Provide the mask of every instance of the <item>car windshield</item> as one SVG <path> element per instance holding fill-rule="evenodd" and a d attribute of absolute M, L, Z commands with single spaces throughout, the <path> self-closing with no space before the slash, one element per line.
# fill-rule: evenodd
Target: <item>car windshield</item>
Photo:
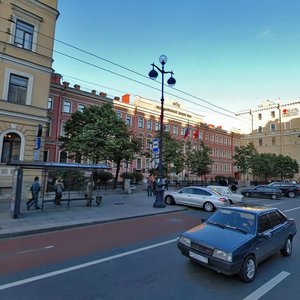
<path fill-rule="evenodd" d="M 218 209 L 218 211 L 213 214 L 207 221 L 207 223 L 217 225 L 223 228 L 229 228 L 227 229 L 237 230 L 241 232 L 248 233 L 255 233 L 255 215 L 253 214 L 241 211 L 235 211 L 222 209 Z"/>

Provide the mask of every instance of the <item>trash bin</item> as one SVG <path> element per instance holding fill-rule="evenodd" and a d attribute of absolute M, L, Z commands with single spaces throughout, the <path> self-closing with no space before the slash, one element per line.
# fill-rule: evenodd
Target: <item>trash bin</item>
<path fill-rule="evenodd" d="M 102 202 L 102 196 L 96 196 L 96 203 L 98 207 Z"/>

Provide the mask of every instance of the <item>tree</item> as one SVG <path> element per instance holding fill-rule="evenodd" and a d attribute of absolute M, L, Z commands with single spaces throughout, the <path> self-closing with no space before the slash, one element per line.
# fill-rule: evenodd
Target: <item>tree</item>
<path fill-rule="evenodd" d="M 285 179 L 289 179 L 293 178 L 295 174 L 299 172 L 299 166 L 296 160 L 288 156 L 278 155 L 276 158 L 274 169 L 277 176 L 279 176 L 281 180 Z"/>
<path fill-rule="evenodd" d="M 253 143 L 249 143 L 248 145 L 239 147 L 235 147 L 235 154 L 233 157 L 234 161 L 235 159 L 234 165 L 236 165 L 237 166 L 240 173 L 245 175 L 246 173 L 247 175 L 247 180 L 249 172 L 252 168 L 252 161 L 253 157 L 257 154 L 257 150 L 255 148 Z"/>
<path fill-rule="evenodd" d="M 211 171 L 210 167 L 214 161 L 210 158 L 210 154 L 211 148 L 205 145 L 204 145 L 203 141 L 201 141 L 194 147 L 187 146 L 186 159 L 186 163 L 189 169 L 193 172 L 200 176 L 209 174 Z"/>
<path fill-rule="evenodd" d="M 254 176 L 263 177 L 267 183 L 268 179 L 275 175 L 276 176 L 275 164 L 276 162 L 276 154 L 270 153 L 262 153 L 260 154 L 255 154 L 252 158 L 252 162 L 251 160 L 252 166 L 252 173 Z"/>
<path fill-rule="evenodd" d="M 114 186 L 115 188 L 119 172 L 121 162 L 124 158 L 127 162 L 134 157 L 134 153 L 140 151 L 141 145 L 138 140 L 129 132 L 125 124 L 114 112 L 113 107 L 110 103 L 106 103 L 101 106 L 92 106 L 85 108 L 82 112 L 78 111 L 72 114 L 70 119 L 65 123 L 65 136 L 60 138 L 63 143 L 60 148 L 68 152 L 68 156 L 72 158 L 80 156 L 88 159 L 95 163 L 109 160 L 117 162 L 117 168 Z"/>

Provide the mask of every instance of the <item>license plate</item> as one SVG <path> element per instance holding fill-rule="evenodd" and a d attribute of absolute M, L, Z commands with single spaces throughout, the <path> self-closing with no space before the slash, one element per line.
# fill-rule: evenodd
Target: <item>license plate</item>
<path fill-rule="evenodd" d="M 190 257 L 195 259 L 203 263 L 208 264 L 208 258 L 207 258 L 203 256 L 198 254 L 191 251 L 189 251 L 189 255 Z"/>

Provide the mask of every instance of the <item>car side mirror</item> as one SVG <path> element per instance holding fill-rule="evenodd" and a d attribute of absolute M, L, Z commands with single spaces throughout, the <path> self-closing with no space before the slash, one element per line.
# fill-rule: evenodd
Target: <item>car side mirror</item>
<path fill-rule="evenodd" d="M 260 239 L 266 239 L 271 237 L 271 233 L 267 232 L 261 232 L 263 233 L 259 233 L 258 235 Z"/>

